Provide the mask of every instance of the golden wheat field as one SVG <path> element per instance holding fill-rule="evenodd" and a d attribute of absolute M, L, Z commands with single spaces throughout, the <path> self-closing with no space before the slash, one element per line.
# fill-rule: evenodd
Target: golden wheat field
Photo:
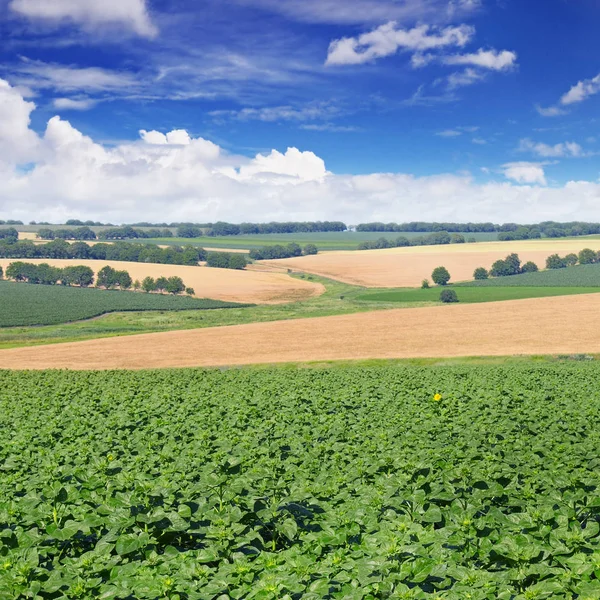
<path fill-rule="evenodd" d="M 87 265 L 96 272 L 107 265 L 119 270 L 127 270 L 133 279 L 141 281 L 147 276 L 156 278 L 162 276 L 178 276 L 182 278 L 186 286 L 194 288 L 197 297 L 244 303 L 269 304 L 277 304 L 302 300 L 317 296 L 326 290 L 321 284 L 295 279 L 283 273 L 243 271 L 202 267 L 111 261 L 43 259 L 23 259 L 36 264 L 46 263 L 59 267 L 75 265 Z M 1 259 L 0 264 L 4 269 L 16 259 Z"/>
<path fill-rule="evenodd" d="M 331 360 L 488 356 L 600 353 L 600 294 L 523 300 L 492 303 L 403 309 L 339 316 L 150 334 L 0 351 L 0 366 L 9 369 L 132 369 L 219 366 Z"/>
<path fill-rule="evenodd" d="M 263 264 L 316 274 L 351 284 L 377 288 L 402 287 L 419 287 L 423 279 L 430 278 L 433 269 L 439 266 L 446 266 L 455 282 L 473 279 L 473 271 L 478 267 L 490 268 L 494 261 L 504 258 L 511 253 L 517 253 L 523 262 L 533 261 L 541 268 L 545 268 L 545 261 L 548 256 L 555 253 L 563 255 L 588 247 L 600 251 L 600 240 L 567 240 L 545 239 L 539 240 L 508 242 L 488 242 L 472 244 L 458 244 L 439 246 L 425 246 L 362 251 L 344 251 L 326 252 L 311 256 L 268 261 L 263 261 Z"/>

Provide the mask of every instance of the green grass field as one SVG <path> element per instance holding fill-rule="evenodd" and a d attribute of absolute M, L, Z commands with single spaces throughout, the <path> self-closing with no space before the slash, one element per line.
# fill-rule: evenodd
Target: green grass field
<path fill-rule="evenodd" d="M 454 289 L 461 303 L 476 303 L 556 296 L 590 293 L 600 293 L 600 289 L 592 287 L 502 287 L 492 286 L 488 287 L 448 286 L 448 289 Z M 367 302 L 394 303 L 412 303 L 439 302 L 440 294 L 443 288 L 435 287 L 426 290 L 408 288 L 362 293 L 356 296 L 356 301 Z"/>
<path fill-rule="evenodd" d="M 531 273 L 526 273 L 512 276 L 492 278 L 485 280 L 465 282 L 454 284 L 456 286 L 463 286 L 484 288 L 497 287 L 584 287 L 600 287 L 600 264 L 574 266 L 561 269 L 552 269 Z"/>
<path fill-rule="evenodd" d="M 243 305 L 193 298 L 129 292 L 100 290 L 92 288 L 76 288 L 57 286 L 38 285 L 0 281 L 0 327 L 10 327 L 52 325 L 93 318 L 106 313 L 121 311 L 172 311 L 238 308 Z"/>
<path fill-rule="evenodd" d="M 459 600 L 598 599 L 600 588 L 600 477 L 598 451 L 600 444 L 600 364 L 583 364 L 431 367 L 345 367 L 341 369 L 254 369 L 76 373 L 72 372 L 0 373 L 0 525 L 1 537 L 0 600 L 23 598 L 177 599 L 330 600 L 436 599 Z"/>

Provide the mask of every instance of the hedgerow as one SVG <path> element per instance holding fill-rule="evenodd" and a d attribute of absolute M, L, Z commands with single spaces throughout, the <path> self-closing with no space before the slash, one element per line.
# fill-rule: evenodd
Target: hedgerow
<path fill-rule="evenodd" d="M 0 373 L 0 598 L 71 598 L 203 600 L 218 599 L 376 599 L 515 600 L 557 598 L 597 598 L 600 590 L 599 366 L 579 363 L 538 367 L 350 368 L 335 370 L 262 370 L 77 373 Z"/>

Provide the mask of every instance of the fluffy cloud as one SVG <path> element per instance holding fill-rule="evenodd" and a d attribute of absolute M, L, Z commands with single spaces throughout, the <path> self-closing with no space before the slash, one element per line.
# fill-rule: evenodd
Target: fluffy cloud
<path fill-rule="evenodd" d="M 127 28 L 141 36 L 152 38 L 156 36 L 159 30 L 152 24 L 147 8 L 146 0 L 12 0 L 9 7 L 16 13 L 33 20 L 39 20 L 58 23 L 68 21 L 78 24 L 88 30 L 109 25 L 119 25 Z"/>
<path fill-rule="evenodd" d="M 380 58 L 392 55 L 401 50 L 408 50 L 419 52 L 451 46 L 458 47 L 463 47 L 469 42 L 474 34 L 474 29 L 466 25 L 441 29 L 433 28 L 427 25 L 423 25 L 410 29 L 399 28 L 396 22 L 390 22 L 370 32 L 361 35 L 355 38 L 351 37 L 334 40 L 330 45 L 326 65 L 347 65 L 368 63 Z"/>
<path fill-rule="evenodd" d="M 503 165 L 504 173 L 505 177 L 522 184 L 537 184 L 546 185 L 545 171 L 542 164 L 538 163 L 524 162 L 514 162 Z"/>
<path fill-rule="evenodd" d="M 538 142 L 536 143 L 529 139 L 521 139 L 519 147 L 519 151 L 531 152 L 541 157 L 547 158 L 556 157 L 580 157 L 585 155 L 582 148 L 579 144 L 572 142 L 559 143 L 553 146 Z"/>
<path fill-rule="evenodd" d="M 485 79 L 485 74 L 473 68 L 468 68 L 461 72 L 454 73 L 448 76 L 447 80 L 448 84 L 448 89 L 454 90 L 460 87 L 467 87 Z"/>
<path fill-rule="evenodd" d="M 509 51 L 485 50 L 481 49 L 474 53 L 461 55 L 447 56 L 441 58 L 443 63 L 449 65 L 471 65 L 485 69 L 500 71 L 504 71 L 514 67 L 517 59 L 517 53 Z"/>
<path fill-rule="evenodd" d="M 587 98 L 600 92 L 600 74 L 591 79 L 579 81 L 576 85 L 571 88 L 567 93 L 562 96 L 560 101 L 562 105 L 569 105 L 582 102 L 587 99 Z"/>
<path fill-rule="evenodd" d="M 0 81 L 0 172 L 3 184 L 0 190 L 0 214 L 2 218 L 32 219 L 59 222 L 69 218 L 101 219 L 113 222 L 152 221 L 231 221 L 341 219 L 349 223 L 371 220 L 526 221 L 587 219 L 600 221 L 600 184 L 596 182 L 571 182 L 561 187 L 547 187 L 543 166 L 539 163 L 509 163 L 503 167 L 504 176 L 522 185 L 507 182 L 476 183 L 469 175 L 444 174 L 420 177 L 401 173 L 376 173 L 368 175 L 342 175 L 327 171 L 324 161 L 313 153 L 292 148 L 284 152 L 275 151 L 252 158 L 232 155 L 208 140 L 193 137 L 183 130 L 169 132 L 141 131 L 139 140 L 108 147 L 99 144 L 59 117 L 52 117 L 42 135 L 31 131 L 29 120 L 35 107 L 5 82 Z"/>

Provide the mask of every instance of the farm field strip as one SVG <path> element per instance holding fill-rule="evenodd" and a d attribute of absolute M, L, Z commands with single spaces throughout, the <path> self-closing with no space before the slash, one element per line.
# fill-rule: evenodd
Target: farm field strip
<path fill-rule="evenodd" d="M 175 276 L 181 277 L 186 285 L 195 289 L 198 298 L 208 298 L 230 302 L 261 304 L 276 304 L 308 299 L 323 293 L 324 287 L 320 284 L 304 280 L 294 279 L 283 273 L 258 272 L 163 264 L 89 260 L 35 259 L 21 259 L 36 264 L 47 263 L 61 268 L 75 264 L 88 266 L 96 272 L 107 265 L 119 270 L 127 270 L 132 278 L 141 281 L 146 277 Z M 4 269 L 18 259 L 1 259 L 0 264 Z"/>
<path fill-rule="evenodd" d="M 523 262 L 533 261 L 542 269 L 548 256 L 555 253 L 563 255 L 589 247 L 595 250 L 600 250 L 600 242 L 595 245 L 588 240 L 556 240 L 552 239 L 515 242 L 491 242 L 472 244 L 456 244 L 444 246 L 427 246 L 348 252 L 331 252 L 310 256 L 269 261 L 263 263 L 315 274 L 360 286 L 379 288 L 419 287 L 424 278 L 430 279 L 433 269 L 439 266 L 446 266 L 452 277 L 452 282 L 466 281 L 473 279 L 473 271 L 478 267 L 490 268 L 496 260 L 505 258 L 509 253 L 517 253 Z"/>
<path fill-rule="evenodd" d="M 598 364 L 544 366 L 409 368 L 403 367 L 288 370 L 170 371 L 134 373 L 0 373 L 0 523 L 3 568 L 0 572 L 0 598 L 116 598 L 202 600 L 218 598 L 380 600 L 388 598 L 503 600 L 599 597 L 598 563 L 600 507 Z"/>
<path fill-rule="evenodd" d="M 338 316 L 170 332 L 37 347 L 0 350 L 0 366 L 9 369 L 132 369 L 260 364 L 329 360 L 530 355 L 600 353 L 600 294 L 592 294 L 489 303 L 390 310 Z"/>
<path fill-rule="evenodd" d="M 600 283 L 598 287 L 528 287 L 515 285 L 511 287 L 491 286 L 447 286 L 446 288 L 434 287 L 427 289 L 420 289 L 410 288 L 368 292 L 357 295 L 354 300 L 364 302 L 407 303 L 440 302 L 440 296 L 442 289 L 453 289 L 456 293 L 460 303 L 478 303 L 524 299 L 596 293 L 600 293 Z"/>
<path fill-rule="evenodd" d="M 240 308 L 244 305 L 177 296 L 139 293 L 123 291 L 110 291 L 91 288 L 76 288 L 60 286 L 38 285 L 0 281 L 0 298 L 1 302 L 0 321 L 0 328 L 9 327 L 38 326 L 61 324 L 88 319 L 108 313 L 124 311 L 176 311 Z"/>

